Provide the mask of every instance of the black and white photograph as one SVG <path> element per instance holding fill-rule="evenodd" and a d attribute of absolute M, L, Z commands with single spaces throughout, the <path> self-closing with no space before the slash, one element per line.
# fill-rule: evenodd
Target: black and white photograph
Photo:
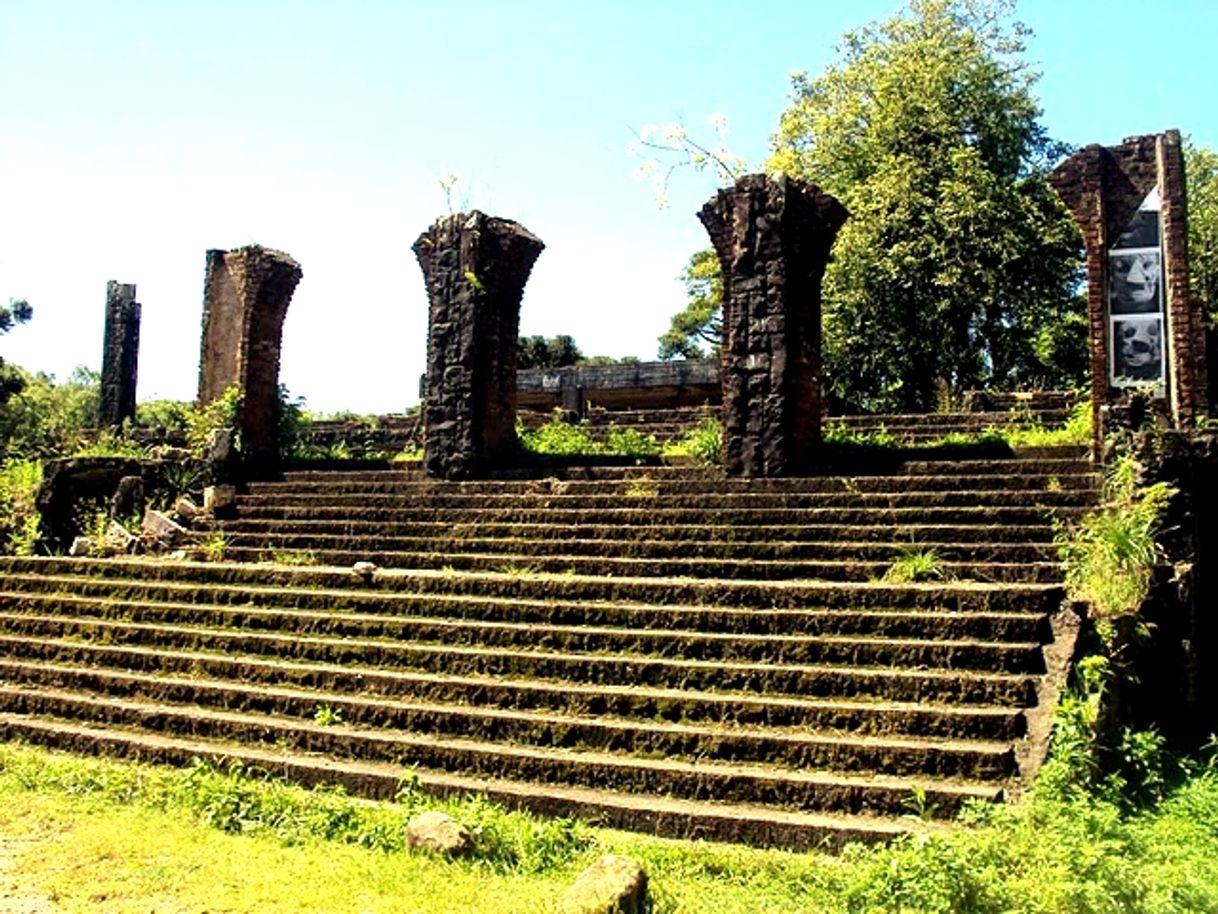
<path fill-rule="evenodd" d="M 1157 315 L 1150 317 L 1134 317 L 1113 321 L 1113 378 L 1119 381 L 1161 381 L 1163 377 L 1163 358 L 1162 319 Z"/>
<path fill-rule="evenodd" d="M 1112 246 L 1113 250 L 1133 248 L 1139 248 L 1158 247 L 1160 243 L 1159 230 L 1160 212 L 1152 210 L 1139 210 Z"/>
<path fill-rule="evenodd" d="M 1156 250 L 1147 250 L 1114 252 L 1109 255 L 1110 307 L 1112 314 L 1148 314 L 1161 312 L 1161 290 L 1162 264 L 1160 251 Z"/>

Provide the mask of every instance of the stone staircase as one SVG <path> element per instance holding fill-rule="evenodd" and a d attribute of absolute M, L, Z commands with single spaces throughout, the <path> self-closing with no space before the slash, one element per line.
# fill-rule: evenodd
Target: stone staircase
<path fill-rule="evenodd" d="M 468 483 L 432 482 L 415 469 L 286 473 L 280 480 L 249 484 L 232 518 L 216 523 L 228 546 L 224 562 L 0 558 L 0 728 L 8 736 L 72 749 L 178 762 L 194 757 L 235 758 L 309 782 L 339 782 L 366 796 L 391 797 L 404 777 L 437 794 L 476 791 L 513 805 L 663 834 L 806 847 L 885 838 L 951 815 L 969 800 L 999 801 L 1034 771 L 1046 739 L 1043 710 L 1054 701 L 1069 640 L 1058 636 L 1064 599 L 1052 544 L 1052 517 L 1075 516 L 1096 500 L 1097 477 L 1078 449 L 1054 449 L 1008 457 L 924 459 L 905 452 L 802 479 L 726 480 L 713 471 L 676 467 L 578 468 Z M 931 554 L 930 581 L 898 583 L 884 574 L 914 553 Z M 356 560 L 380 566 L 369 578 L 352 573 Z"/>

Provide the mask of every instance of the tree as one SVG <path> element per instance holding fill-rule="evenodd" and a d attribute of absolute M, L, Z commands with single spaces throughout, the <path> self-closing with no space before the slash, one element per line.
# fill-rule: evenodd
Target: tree
<path fill-rule="evenodd" d="M 1190 275 L 1190 290 L 1212 320 L 1218 318 L 1218 153 L 1210 149 L 1187 143 L 1184 152 L 1185 159 Z"/>
<path fill-rule="evenodd" d="M 679 277 L 685 285 L 688 302 L 686 308 L 672 317 L 669 329 L 659 337 L 658 357 L 662 360 L 701 358 L 717 354 L 722 336 L 722 304 L 723 286 L 718 258 L 711 247 L 694 253 Z"/>
<path fill-rule="evenodd" d="M 582 359 L 583 355 L 572 337 L 568 335 L 560 335 L 550 338 L 537 335 L 520 337 L 518 341 L 518 369 L 538 368 L 551 369 L 574 365 Z"/>
<path fill-rule="evenodd" d="M 26 300 L 10 298 L 7 305 L 0 305 L 0 335 L 7 333 L 16 325 L 26 323 L 32 316 L 32 308 Z M 0 357 L 0 407 L 24 389 L 26 382 L 22 373 L 5 364 L 4 360 Z"/>
<path fill-rule="evenodd" d="M 1082 300 L 1078 295 L 1082 245 L 1070 218 L 1043 178 L 1065 149 L 1046 135 L 1032 90 L 1037 76 L 1022 59 L 1024 28 L 1009 21 L 1010 3 L 977 0 L 911 0 L 909 7 L 891 19 L 846 34 L 839 49 L 842 58 L 819 77 L 793 76 L 793 103 L 782 117 L 769 167 L 812 181 L 839 198 L 852 214 L 838 236 L 824 288 L 823 357 L 831 391 L 850 408 L 869 410 L 922 410 L 934 407 L 945 390 L 955 395 L 972 386 L 1070 382 L 1086 363 Z"/>

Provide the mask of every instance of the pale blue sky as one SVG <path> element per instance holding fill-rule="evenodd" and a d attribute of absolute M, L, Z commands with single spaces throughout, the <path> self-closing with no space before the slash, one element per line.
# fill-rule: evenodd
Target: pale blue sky
<path fill-rule="evenodd" d="M 422 279 L 409 245 L 447 207 L 438 179 L 452 171 L 461 176 L 453 201 L 521 222 L 547 243 L 525 292 L 522 333 L 572 334 L 586 354 L 654 356 L 656 338 L 683 301 L 676 274 L 706 238 L 694 214 L 715 189 L 710 177 L 685 174 L 674 178 L 669 209 L 658 210 L 648 186 L 632 179 L 631 129 L 680 117 L 694 130 L 716 111 L 729 117 L 731 147 L 753 163 L 761 163 L 787 97 L 791 70 L 822 71 L 842 31 L 895 12 L 894 0 L 827 2 L 487 2 L 229 2 L 0 0 L 0 297 L 26 297 L 36 309 L 34 321 L 0 339 L 0 355 L 64 377 L 75 364 L 100 365 L 105 281 L 136 282 L 143 312 L 139 397 L 193 398 L 197 377 L 204 251 L 256 242 L 286 250 L 305 270 L 285 326 L 282 380 L 317 410 L 393 411 L 415 402 L 425 357 L 426 307 Z M 1017 15 L 1034 30 L 1029 56 L 1044 74 L 1038 90 L 1052 135 L 1073 143 L 1113 143 L 1128 135 L 1177 127 L 1203 144 L 1218 148 L 1217 0 L 1168 0 L 1134 5 L 1112 0 L 1022 0 Z"/>

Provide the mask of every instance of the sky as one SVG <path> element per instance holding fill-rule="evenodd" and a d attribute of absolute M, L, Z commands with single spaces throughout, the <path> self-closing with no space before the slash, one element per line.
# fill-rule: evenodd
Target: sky
<path fill-rule="evenodd" d="M 471 208 L 518 221 L 545 242 L 522 300 L 521 333 L 573 336 L 585 354 L 653 358 L 658 337 L 685 302 L 677 276 L 691 254 L 709 243 L 695 213 L 717 188 L 710 174 L 674 173 L 666 209 L 634 174 L 641 160 L 627 149 L 643 126 L 681 120 L 693 136 L 715 141 L 708 116 L 726 116 L 729 147 L 756 167 L 763 163 L 796 70 L 816 75 L 834 62 L 841 33 L 898 11 L 897 0 L 754 0 L 750 3 L 676 0 L 523 1 L 213 0 L 0 0 L 0 301 L 24 297 L 34 308 L 34 320 L 0 338 L 0 357 L 65 379 L 77 364 L 100 369 L 107 280 L 136 284 L 142 309 L 138 399 L 193 399 L 197 388 L 205 251 L 257 243 L 292 254 L 304 269 L 284 326 L 281 380 L 314 411 L 399 412 L 416 402 L 426 356 L 427 302 L 412 244 L 440 215 Z M 1050 135 L 1080 145 L 1177 127 L 1199 144 L 1218 148 L 1217 0 L 1021 0 L 1016 15 L 1033 30 L 1027 57 L 1043 73 L 1037 89 Z M 440 182 L 453 173 L 459 180 L 447 195 Z"/>

